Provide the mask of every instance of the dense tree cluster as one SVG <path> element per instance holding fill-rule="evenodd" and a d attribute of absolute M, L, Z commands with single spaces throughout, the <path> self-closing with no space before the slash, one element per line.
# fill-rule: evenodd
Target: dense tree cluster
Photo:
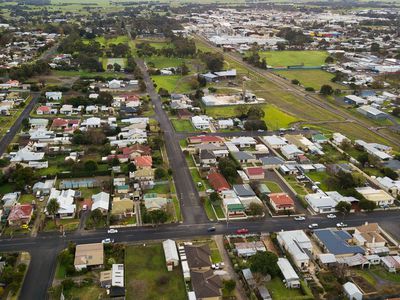
<path fill-rule="evenodd" d="M 9 72 L 9 77 L 16 80 L 23 81 L 33 76 L 40 75 L 45 75 L 50 73 L 50 69 L 48 63 L 45 62 L 41 60 L 38 60 L 38 61 L 31 63 L 22 64 L 22 65 L 11 69 Z"/>
<path fill-rule="evenodd" d="M 213 72 L 219 71 L 223 69 L 224 62 L 224 58 L 222 54 L 220 53 L 204 52 L 206 53 L 200 53 L 199 56 L 202 61 L 206 64 L 207 69 Z"/>
<path fill-rule="evenodd" d="M 289 44 L 289 45 L 296 46 L 301 46 L 305 44 L 305 43 L 309 43 L 313 41 L 312 40 L 311 37 L 305 35 L 300 31 L 298 31 L 288 27 L 289 28 L 284 28 L 279 31 L 277 35 L 278 36 L 283 38 L 287 40 Z"/>

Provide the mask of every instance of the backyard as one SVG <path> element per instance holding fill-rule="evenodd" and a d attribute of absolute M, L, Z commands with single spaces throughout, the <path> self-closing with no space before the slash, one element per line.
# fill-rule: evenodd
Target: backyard
<path fill-rule="evenodd" d="M 266 284 L 267 288 L 269 291 L 271 295 L 274 300 L 285 300 L 289 299 L 294 300 L 299 300 L 314 299 L 314 298 L 311 292 L 308 288 L 304 289 L 307 290 L 307 295 L 306 295 L 302 293 L 302 289 L 290 289 L 286 288 L 280 277 L 275 277 L 270 281 Z"/>
<path fill-rule="evenodd" d="M 192 124 L 189 120 L 179 119 L 171 119 L 172 124 L 176 132 L 191 132 L 196 131 Z"/>
<path fill-rule="evenodd" d="M 127 299 L 143 300 L 148 299 L 180 300 L 186 299 L 186 290 L 180 267 L 175 268 L 172 272 L 168 272 L 166 268 L 163 249 L 161 244 L 133 246 L 127 247 L 125 252 L 126 276 Z"/>

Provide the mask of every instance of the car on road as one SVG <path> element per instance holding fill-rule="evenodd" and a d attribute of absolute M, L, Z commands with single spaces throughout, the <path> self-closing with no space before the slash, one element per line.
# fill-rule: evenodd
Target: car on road
<path fill-rule="evenodd" d="M 237 232 L 235 233 L 240 234 L 246 234 L 250 231 L 249 230 L 245 228 L 242 228 L 235 231 Z"/>
<path fill-rule="evenodd" d="M 316 223 L 312 223 L 314 224 L 311 224 L 307 227 L 310 229 L 314 229 L 319 227 L 320 226 Z"/>
<path fill-rule="evenodd" d="M 216 231 L 216 229 L 213 225 L 213 227 L 209 227 L 207 230 L 208 232 L 212 232 Z"/>
<path fill-rule="evenodd" d="M 118 233 L 118 230 L 116 229 L 110 229 L 106 232 L 110 234 L 117 233 Z"/>
<path fill-rule="evenodd" d="M 9 128 L 6 132 L 6 133 L 10 133 L 10 129 Z"/>
<path fill-rule="evenodd" d="M 109 244 L 114 242 L 114 240 L 109 238 L 105 238 L 107 239 L 103 239 L 102 242 L 104 244 Z"/>
<path fill-rule="evenodd" d="M 342 222 L 340 222 L 335 225 L 339 228 L 347 227 L 348 225 Z"/>
<path fill-rule="evenodd" d="M 329 214 L 328 213 L 327 218 L 332 219 L 336 218 L 336 215 L 334 214 Z"/>
<path fill-rule="evenodd" d="M 263 129 L 259 129 L 256 131 L 260 132 L 264 132 L 264 130 Z"/>
<path fill-rule="evenodd" d="M 306 218 L 303 216 L 297 216 L 293 218 L 295 219 L 293 220 L 300 221 L 304 221 Z"/>

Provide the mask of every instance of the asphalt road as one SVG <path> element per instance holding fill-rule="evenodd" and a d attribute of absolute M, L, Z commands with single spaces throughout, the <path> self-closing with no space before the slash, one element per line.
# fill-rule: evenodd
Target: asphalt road
<path fill-rule="evenodd" d="M 5 153 L 9 144 L 10 144 L 14 137 L 18 132 L 21 126 L 23 119 L 28 118 L 30 113 L 37 103 L 39 99 L 40 93 L 32 93 L 32 99 L 28 105 L 26 105 L 24 109 L 20 115 L 14 123 L 10 128 L 8 132 L 3 136 L 0 142 L 0 156 L 4 154 L 4 151 Z"/>
<path fill-rule="evenodd" d="M 183 153 L 180 148 L 179 139 L 167 115 L 163 109 L 160 97 L 155 90 L 153 83 L 142 60 L 137 59 L 137 64 L 142 72 L 148 93 L 154 106 L 155 116 L 160 125 L 164 135 L 164 140 L 170 166 L 173 172 L 173 176 L 175 184 L 177 196 L 180 202 L 182 215 L 185 224 L 197 224 L 209 221 L 202 206 L 198 192 L 194 184 Z"/>
<path fill-rule="evenodd" d="M 336 107 L 326 101 L 322 101 L 317 95 L 306 91 L 301 87 L 292 84 L 287 80 L 271 72 L 257 68 L 244 62 L 241 58 L 234 54 L 229 52 L 224 52 L 219 48 L 215 46 L 202 36 L 196 35 L 198 39 L 205 43 L 210 47 L 226 56 L 255 73 L 278 85 L 278 86 L 299 98 L 316 106 L 326 110 L 344 119 L 342 121 L 353 122 L 366 129 L 390 141 L 395 145 L 400 146 L 400 139 L 378 131 L 376 127 L 371 127 L 371 123 L 365 121 L 361 118 L 356 118 L 351 114 Z"/>
<path fill-rule="evenodd" d="M 119 229 L 117 234 L 107 234 L 106 230 L 99 230 L 88 232 L 75 232 L 62 238 L 58 233 L 41 233 L 35 238 L 0 239 L 0 252 L 7 251 L 27 251 L 31 253 L 32 260 L 20 294 L 20 299 L 46 299 L 46 293 L 51 284 L 55 270 L 57 254 L 71 242 L 79 244 L 100 242 L 105 238 L 110 237 L 119 243 L 138 243 L 150 240 L 179 239 L 190 239 L 217 234 L 231 234 L 241 228 L 247 228 L 251 233 L 266 232 L 275 232 L 283 230 L 306 229 L 309 224 L 318 223 L 321 228 L 333 226 L 342 219 L 339 215 L 337 219 L 328 219 L 322 216 L 310 216 L 304 221 L 295 221 L 291 218 L 273 218 L 269 217 L 259 220 L 240 221 L 225 223 L 217 223 L 207 222 L 200 224 L 178 224 L 164 225 L 157 228 L 145 227 Z M 371 213 L 360 213 L 347 216 L 344 221 L 350 226 L 357 226 L 367 222 L 379 222 L 384 229 L 388 226 L 395 231 L 389 231 L 396 238 L 400 238 L 400 217 L 397 211 L 379 211 Z M 216 231 L 212 233 L 206 231 L 211 226 L 216 226 Z"/>

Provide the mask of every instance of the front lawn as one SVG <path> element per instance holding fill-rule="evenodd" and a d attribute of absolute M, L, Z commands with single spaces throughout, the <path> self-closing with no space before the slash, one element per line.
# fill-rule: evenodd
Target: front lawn
<path fill-rule="evenodd" d="M 212 206 L 211 202 L 210 201 L 207 197 L 204 203 L 204 208 L 207 215 L 208 219 L 212 221 L 217 219 L 213 209 Z"/>
<path fill-rule="evenodd" d="M 281 193 L 282 191 L 281 187 L 276 183 L 271 181 L 266 181 L 261 183 L 267 184 L 266 185 L 272 193 Z"/>
<path fill-rule="evenodd" d="M 182 300 L 187 299 L 185 286 L 180 266 L 174 268 L 173 272 L 168 272 L 166 268 L 163 248 L 161 244 L 154 244 L 152 245 L 128 246 L 125 251 L 126 289 L 127 292 L 126 299 L 145 300 L 159 299 L 168 300 Z"/>
<path fill-rule="evenodd" d="M 154 185 L 153 189 L 149 190 L 146 190 L 145 193 L 153 193 L 162 194 L 166 194 L 170 193 L 170 186 L 167 182 L 166 184 L 158 184 Z"/>
<path fill-rule="evenodd" d="M 67 219 L 57 220 L 56 223 L 58 224 L 55 224 L 54 220 L 50 218 L 46 218 L 45 225 L 43 229 L 43 231 L 47 232 L 50 231 L 56 231 L 60 230 L 60 227 L 63 226 L 64 231 L 72 231 L 76 230 L 79 226 L 80 220 L 78 219 Z"/>
<path fill-rule="evenodd" d="M 197 169 L 196 168 L 192 168 L 191 170 L 190 168 L 190 174 L 191 172 L 192 179 L 196 187 L 199 191 L 205 191 L 206 187 L 206 185 L 202 178 L 201 178 L 199 173 Z M 198 185 L 198 183 L 201 183 L 201 186 Z"/>
<path fill-rule="evenodd" d="M 315 182 L 319 182 L 318 186 L 324 191 L 328 191 L 329 189 L 327 185 L 327 180 L 328 180 L 330 176 L 325 172 L 310 172 L 306 174 L 309 178 Z"/>

